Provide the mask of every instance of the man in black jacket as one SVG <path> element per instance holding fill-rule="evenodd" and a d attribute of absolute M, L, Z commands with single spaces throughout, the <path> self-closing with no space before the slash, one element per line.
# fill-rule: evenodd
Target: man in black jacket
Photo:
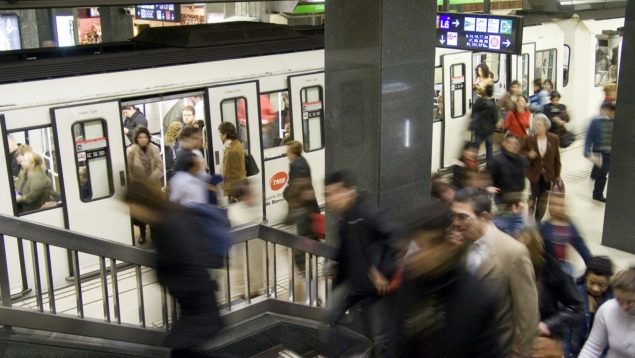
<path fill-rule="evenodd" d="M 357 303 L 364 303 L 363 319 L 368 323 L 370 330 L 369 335 L 375 343 L 375 357 L 395 357 L 394 318 L 390 281 L 397 271 L 396 251 L 391 248 L 390 244 L 396 237 L 396 231 L 391 222 L 379 209 L 359 195 L 352 174 L 344 170 L 331 174 L 326 181 L 326 204 L 329 211 L 340 216 L 339 227 L 339 236 L 340 244 L 336 259 L 338 266 L 326 320 L 330 327 L 330 334 L 342 318 L 347 310 Z M 335 337 L 331 333 L 329 341 Z"/>
<path fill-rule="evenodd" d="M 497 204 L 501 203 L 504 194 L 514 192 L 523 192 L 525 185 L 525 178 L 524 174 L 526 163 L 522 156 L 519 154 L 521 145 L 519 139 L 512 135 L 507 135 L 503 144 L 503 150 L 495 156 L 487 164 L 487 170 L 491 175 L 494 187 L 498 189 L 495 199 Z"/>
<path fill-rule="evenodd" d="M 124 106 L 122 111 L 124 116 L 123 129 L 124 134 L 128 137 L 131 144 L 132 142 L 132 134 L 135 128 L 140 127 L 148 127 L 148 122 L 143 113 L 136 108 L 135 106 L 131 105 Z"/>
<path fill-rule="evenodd" d="M 477 148 L 477 152 L 480 148 L 480 144 L 485 140 L 486 150 L 486 157 L 489 161 L 493 156 L 493 146 L 492 137 L 499 118 L 499 111 L 493 99 L 491 98 L 494 90 L 492 84 L 485 87 L 485 93 L 478 97 L 475 102 L 473 107 L 472 114 L 471 130 L 474 132 L 474 143 Z"/>

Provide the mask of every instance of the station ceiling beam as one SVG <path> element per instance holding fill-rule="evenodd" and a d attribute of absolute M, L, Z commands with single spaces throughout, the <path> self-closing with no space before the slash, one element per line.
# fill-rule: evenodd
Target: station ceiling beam
<path fill-rule="evenodd" d="M 78 7 L 90 7 L 113 6 L 128 6 L 133 5 L 156 4 L 158 0 L 135 0 L 131 1 L 113 0 L 10 0 L 0 1 L 0 10 L 23 9 L 49 8 Z M 237 2 L 257 2 L 280 1 L 282 0 L 244 0 L 240 1 L 236 0 L 207 0 L 205 1 L 194 1 L 197 3 L 214 3 Z M 193 0 L 171 0 L 170 3 L 185 4 L 192 4 Z"/>

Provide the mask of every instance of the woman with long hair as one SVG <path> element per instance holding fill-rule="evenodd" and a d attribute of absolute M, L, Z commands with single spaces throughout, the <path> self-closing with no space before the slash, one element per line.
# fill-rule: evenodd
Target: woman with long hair
<path fill-rule="evenodd" d="M 32 151 L 24 152 L 20 162 L 22 168 L 15 186 L 16 192 L 16 201 L 20 212 L 35 210 L 41 208 L 51 196 L 52 190 L 52 185 L 51 181 L 47 175 L 43 159 L 39 154 Z"/>

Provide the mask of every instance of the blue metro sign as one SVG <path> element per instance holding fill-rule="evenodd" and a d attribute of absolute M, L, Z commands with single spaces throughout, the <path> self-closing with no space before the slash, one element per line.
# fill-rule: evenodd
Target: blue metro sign
<path fill-rule="evenodd" d="M 523 18 L 515 16 L 503 16 L 469 13 L 447 13 L 439 12 L 436 19 L 437 39 L 437 47 L 452 48 L 483 52 L 491 52 L 511 54 L 521 54 L 522 46 Z"/>

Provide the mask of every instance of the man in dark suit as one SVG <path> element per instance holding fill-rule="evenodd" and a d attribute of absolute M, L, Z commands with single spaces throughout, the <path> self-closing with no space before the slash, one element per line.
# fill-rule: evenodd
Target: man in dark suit
<path fill-rule="evenodd" d="M 454 215 L 454 228 L 461 233 L 468 247 L 467 260 L 467 269 L 494 292 L 498 294 L 499 305 L 496 314 L 499 325 L 499 335 L 501 342 L 501 348 L 505 357 L 516 356 L 522 357 L 530 356 L 532 345 L 539 322 L 538 297 L 534 271 L 527 248 L 522 244 L 496 228 L 491 221 L 491 200 L 489 194 L 483 189 L 466 188 L 457 193 L 452 208 Z"/>
<path fill-rule="evenodd" d="M 541 221 L 546 211 L 546 207 L 548 200 L 547 192 L 550 190 L 553 183 L 560 182 L 560 177 L 561 165 L 559 147 L 559 136 L 548 132 L 551 124 L 548 118 L 543 114 L 535 114 L 533 122 L 534 135 L 526 137 L 521 153 L 530 160 L 530 164 L 526 172 L 526 176 L 531 184 L 530 213 L 535 209 L 535 218 L 537 222 Z"/>

